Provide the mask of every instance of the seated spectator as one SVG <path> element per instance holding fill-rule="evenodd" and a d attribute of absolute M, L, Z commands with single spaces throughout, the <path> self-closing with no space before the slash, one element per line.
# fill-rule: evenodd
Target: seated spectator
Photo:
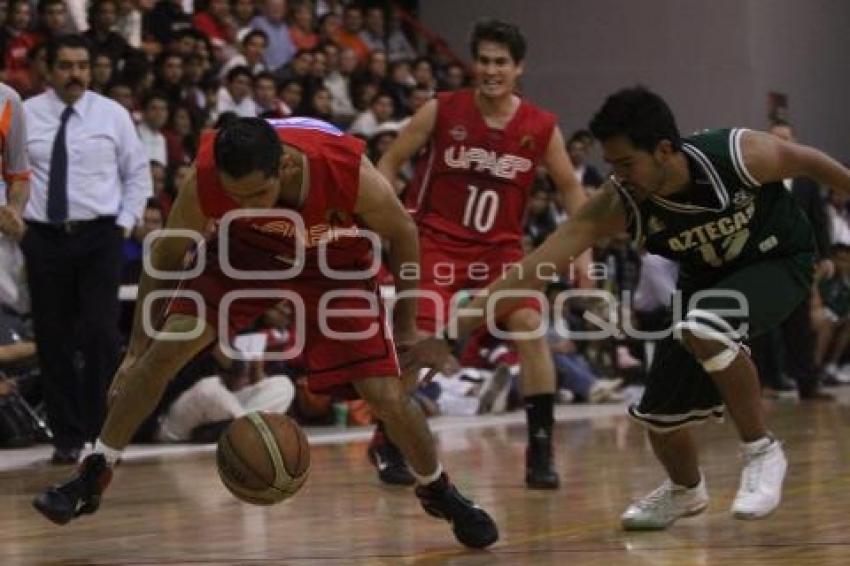
<path fill-rule="evenodd" d="M 297 109 L 301 108 L 304 97 L 304 88 L 299 81 L 292 79 L 281 84 L 281 86 L 278 91 L 279 97 L 284 104 L 295 113 Z"/>
<path fill-rule="evenodd" d="M 208 0 L 205 10 L 196 12 L 193 18 L 193 24 L 196 29 L 204 34 L 213 42 L 217 41 L 224 44 L 230 44 L 235 40 L 236 34 L 235 24 L 232 19 L 228 0 Z"/>
<path fill-rule="evenodd" d="M 367 154 L 370 160 L 374 163 L 378 163 L 380 159 L 392 143 L 398 136 L 400 129 L 399 122 L 389 121 L 378 126 L 373 135 L 369 138 L 367 146 Z M 402 185 L 397 188 L 403 187 L 403 183 Z"/>
<path fill-rule="evenodd" d="M 264 0 L 261 13 L 253 19 L 251 25 L 254 29 L 259 29 L 266 33 L 269 42 L 265 54 L 265 63 L 267 68 L 274 72 L 289 62 L 295 54 L 296 50 L 291 38 L 288 27 L 285 21 L 287 6 L 286 0 Z"/>
<path fill-rule="evenodd" d="M 130 237 L 124 241 L 123 253 L 124 263 L 122 267 L 121 280 L 122 284 L 133 285 L 138 284 L 142 271 L 142 263 L 143 243 L 146 236 L 153 231 L 164 227 L 164 218 L 160 196 L 164 193 L 165 177 L 165 168 L 159 162 L 151 162 L 151 171 L 154 182 L 154 196 L 147 200 L 140 223 L 135 226 L 131 232 Z M 128 331 L 130 327 L 128 323 L 127 327 Z"/>
<path fill-rule="evenodd" d="M 379 6 L 372 6 L 366 10 L 365 21 L 364 25 L 359 34 L 360 37 L 371 51 L 379 50 L 385 52 L 386 48 L 385 37 L 386 39 L 385 13 L 383 8 Z"/>
<path fill-rule="evenodd" d="M 277 84 L 274 77 L 270 73 L 264 72 L 257 75 L 254 82 L 254 97 L 257 108 L 258 116 L 265 118 L 284 118 L 292 114 L 292 109 L 287 105 L 278 97 L 277 88 Z"/>
<path fill-rule="evenodd" d="M 427 89 L 433 93 L 436 93 L 437 89 L 437 83 L 432 62 L 426 57 L 418 57 L 413 64 L 413 69 L 412 73 L 415 80 L 418 85 Z"/>
<path fill-rule="evenodd" d="M 850 344 L 850 246 L 843 244 L 834 245 L 832 254 L 836 269 L 833 275 L 818 282 L 818 301 L 813 306 L 813 324 L 816 334 L 815 365 L 823 371 L 824 383 L 833 385 L 850 383 L 850 365 L 839 365 Z"/>
<path fill-rule="evenodd" d="M 236 30 L 236 40 L 240 42 L 244 39 L 244 36 L 252 30 L 251 22 L 257 14 L 256 3 L 252 0 L 231 0 L 231 13 Z"/>
<path fill-rule="evenodd" d="M 451 63 L 445 68 L 440 86 L 440 90 L 449 91 L 459 90 L 468 86 L 468 78 L 465 68 L 460 63 Z"/>
<path fill-rule="evenodd" d="M 252 97 L 253 89 L 253 78 L 249 69 L 243 65 L 232 69 L 228 74 L 225 86 L 221 87 L 218 92 L 216 108 L 218 116 L 226 112 L 232 112 L 241 117 L 255 117 L 257 113 L 256 105 Z"/>
<path fill-rule="evenodd" d="M 332 110 L 332 102 L 331 95 L 327 88 L 323 86 L 318 88 L 310 95 L 308 104 L 299 111 L 299 115 L 307 116 L 332 123 L 333 119 Z"/>
<path fill-rule="evenodd" d="M 118 0 L 94 0 L 91 4 L 88 11 L 88 19 L 89 29 L 82 34 L 88 40 L 93 51 L 107 54 L 118 66 L 131 55 L 133 50 L 124 38 L 113 30 L 117 22 L 118 14 Z"/>
<path fill-rule="evenodd" d="M 26 0 L 10 0 L 7 6 L 5 24 L 0 31 L 0 71 L 2 71 L 3 79 L 9 86 L 21 93 L 30 92 L 30 78 L 28 53 L 39 41 L 39 36 L 29 30 L 32 23 L 32 17 L 30 3 Z"/>
<path fill-rule="evenodd" d="M 380 125 L 392 119 L 394 110 L 392 97 L 386 93 L 378 93 L 371 102 L 369 109 L 359 114 L 355 119 L 349 129 L 349 133 L 362 136 L 367 139 L 372 136 Z"/>
<path fill-rule="evenodd" d="M 314 18 L 313 7 L 309 1 L 305 0 L 297 3 L 292 9 L 291 23 L 289 27 L 290 36 L 296 49 L 301 50 L 312 50 L 316 48 L 319 42 L 319 37 L 314 28 Z"/>
<path fill-rule="evenodd" d="M 92 56 L 91 73 L 91 79 L 89 89 L 100 94 L 105 94 L 107 86 L 110 84 L 114 73 L 114 62 L 107 53 L 97 53 Z"/>
<path fill-rule="evenodd" d="M 371 52 L 368 57 L 366 66 L 362 70 L 357 72 L 352 76 L 351 83 L 351 88 L 355 90 L 359 89 L 361 84 L 366 83 L 372 83 L 378 85 L 381 89 L 388 81 L 388 67 L 386 54 L 383 50 Z"/>
<path fill-rule="evenodd" d="M 29 67 L 29 87 L 27 91 L 19 92 L 23 99 L 43 93 L 46 89 L 48 84 L 47 78 L 48 74 L 46 59 L 47 43 L 40 43 L 30 48 L 27 55 Z M 3 72 L 0 68 L 0 76 Z"/>
<path fill-rule="evenodd" d="M 321 15 L 319 18 L 318 27 L 319 43 L 333 43 L 343 50 L 345 46 L 338 42 L 337 39 L 341 30 L 342 22 L 340 15 L 331 12 Z"/>
<path fill-rule="evenodd" d="M 603 181 L 602 175 L 591 165 L 587 164 L 588 149 L 583 136 L 574 134 L 570 138 L 567 144 L 567 151 L 575 172 L 577 180 L 585 187 L 599 188 Z"/>
<path fill-rule="evenodd" d="M 160 421 L 156 437 L 162 442 L 184 442 L 189 441 L 214 442 L 230 422 L 250 412 L 259 411 L 286 413 L 295 397 L 295 388 L 290 378 L 285 375 L 266 376 L 260 360 L 241 361 L 226 359 L 216 348 L 213 354 L 217 371 L 211 375 L 205 376 L 181 393 L 165 412 Z"/>
<path fill-rule="evenodd" d="M 182 31 L 191 29 L 191 16 L 184 11 L 182 0 L 158 0 L 151 10 L 147 11 L 143 14 L 143 47 L 145 42 L 154 42 L 162 48 L 169 45 L 177 34 Z"/>
<path fill-rule="evenodd" d="M 360 64 L 365 65 L 367 61 L 370 51 L 369 47 L 360 36 L 363 26 L 363 13 L 360 7 L 353 4 L 345 6 L 343 14 L 342 25 L 332 40 L 343 48 L 348 47 L 354 50 L 357 55 Z"/>
<path fill-rule="evenodd" d="M 107 87 L 106 94 L 108 97 L 114 100 L 127 109 L 133 119 L 134 123 L 140 124 L 141 116 L 136 107 L 136 101 L 133 92 L 132 85 L 119 79 L 114 81 Z"/>
<path fill-rule="evenodd" d="M 38 20 L 36 31 L 40 38 L 41 43 L 50 41 L 60 36 L 70 33 L 68 10 L 64 0 L 42 0 L 37 4 Z"/>
<path fill-rule="evenodd" d="M 155 76 L 154 88 L 165 95 L 170 105 L 175 105 L 183 103 L 186 99 L 185 83 L 184 78 L 184 60 L 183 56 L 172 52 L 167 52 L 158 57 L 156 61 L 154 70 Z"/>
<path fill-rule="evenodd" d="M 181 163 L 190 163 L 195 157 L 197 150 L 199 131 L 196 117 L 187 105 L 182 104 L 172 108 L 164 133 L 166 140 L 168 166 L 173 167 Z"/>
<path fill-rule="evenodd" d="M 283 83 L 293 79 L 297 80 L 307 87 L 310 82 L 310 74 L 313 63 L 313 51 L 301 50 L 296 53 L 290 62 L 275 71 L 274 75 L 278 82 Z"/>
<path fill-rule="evenodd" d="M 332 112 L 335 123 L 348 125 L 352 122 L 357 113 L 351 97 L 351 79 L 357 68 L 358 63 L 356 53 L 350 49 L 338 50 L 334 44 L 329 44 L 324 47 L 326 54 L 336 48 L 339 53 L 337 58 L 326 56 L 327 72 L 322 84 L 330 91 L 332 98 Z"/>
<path fill-rule="evenodd" d="M 389 62 L 395 62 L 401 60 L 414 60 L 418 54 L 410 42 L 401 29 L 397 8 L 390 11 L 390 18 L 388 28 L 389 31 L 386 37 L 386 49 Z"/>
<path fill-rule="evenodd" d="M 550 192 L 543 186 L 538 185 L 533 190 L 529 201 L 528 206 L 524 229 L 524 233 L 530 236 L 534 247 L 540 245 L 557 227 L 557 223 L 550 206 Z"/>
<path fill-rule="evenodd" d="M 148 159 L 166 166 L 168 165 L 168 157 L 166 139 L 163 132 L 169 117 L 168 99 L 164 94 L 155 91 L 146 96 L 142 104 L 142 120 L 138 127 L 139 136 L 148 153 Z"/>
<path fill-rule="evenodd" d="M 246 66 L 251 70 L 252 74 L 256 75 L 266 70 L 265 60 L 265 54 L 268 44 L 268 38 L 263 30 L 251 30 L 243 36 L 241 43 L 241 53 L 233 56 L 222 67 L 218 75 L 222 78 L 226 77 L 228 72 L 235 67 L 240 66 Z"/>
<path fill-rule="evenodd" d="M 141 49 L 142 43 L 142 15 L 138 7 L 139 2 L 136 0 L 119 0 L 118 5 L 118 15 L 115 29 L 117 33 L 123 37 L 132 48 L 137 50 Z"/>

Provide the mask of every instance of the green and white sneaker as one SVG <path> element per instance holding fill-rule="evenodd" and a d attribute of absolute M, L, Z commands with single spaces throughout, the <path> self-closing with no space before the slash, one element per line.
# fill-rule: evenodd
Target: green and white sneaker
<path fill-rule="evenodd" d="M 705 510 L 708 504 L 708 497 L 705 479 L 701 477 L 699 484 L 691 489 L 674 484 L 668 479 L 659 487 L 633 504 L 622 514 L 621 523 L 624 530 L 663 530 L 680 518 L 696 515 Z"/>

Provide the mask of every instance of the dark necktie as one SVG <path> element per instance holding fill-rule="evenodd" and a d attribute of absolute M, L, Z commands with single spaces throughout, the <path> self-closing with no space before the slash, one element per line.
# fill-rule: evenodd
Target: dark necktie
<path fill-rule="evenodd" d="M 67 189 L 68 173 L 68 160 L 65 136 L 67 122 L 73 111 L 72 106 L 67 106 L 61 114 L 60 125 L 55 137 L 52 149 L 48 181 L 47 206 L 47 217 L 50 222 L 64 222 L 68 216 L 68 193 Z"/>

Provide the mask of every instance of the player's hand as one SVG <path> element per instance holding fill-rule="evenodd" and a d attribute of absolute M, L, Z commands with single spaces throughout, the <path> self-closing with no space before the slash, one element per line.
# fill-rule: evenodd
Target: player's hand
<path fill-rule="evenodd" d="M 423 368 L 428 368 L 428 373 L 420 380 L 426 384 L 431 381 L 436 373 L 444 366 L 451 354 L 451 347 L 444 339 L 429 335 L 406 348 L 399 354 L 403 372 L 418 372 Z"/>
<path fill-rule="evenodd" d="M 7 235 L 14 241 L 19 242 L 22 238 L 26 227 L 20 213 L 12 207 L 5 205 L 0 207 L 0 232 Z"/>

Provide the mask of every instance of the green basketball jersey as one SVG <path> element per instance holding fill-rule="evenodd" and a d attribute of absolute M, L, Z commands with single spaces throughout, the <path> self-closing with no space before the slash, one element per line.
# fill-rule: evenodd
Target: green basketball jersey
<path fill-rule="evenodd" d="M 653 195 L 638 203 L 629 191 L 615 183 L 627 211 L 630 232 L 635 241 L 650 252 L 678 262 L 680 266 L 680 284 L 684 287 L 710 284 L 744 266 L 769 258 L 785 257 L 814 252 L 813 232 L 803 212 L 781 182 L 760 185 L 745 168 L 740 148 L 742 129 L 720 129 L 706 131 L 684 139 L 682 149 L 688 161 L 691 174 L 691 188 L 670 198 Z"/>

